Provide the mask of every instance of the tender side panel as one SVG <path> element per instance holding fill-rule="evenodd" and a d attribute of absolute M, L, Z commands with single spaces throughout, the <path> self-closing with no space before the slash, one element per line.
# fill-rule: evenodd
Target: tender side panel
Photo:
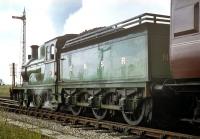
<path fill-rule="evenodd" d="M 178 79 L 183 78 L 200 78 L 200 47 L 199 20 L 199 5 L 200 1 L 198 0 L 173 0 L 172 3 L 172 19 L 171 26 L 172 24 L 171 33 L 171 43 L 170 52 L 171 68 L 173 76 Z"/>
<path fill-rule="evenodd" d="M 142 32 L 144 33 L 132 34 L 128 35 L 124 37 L 118 38 L 81 49 L 70 52 L 64 53 L 61 56 L 61 80 L 66 81 L 88 81 L 109 80 L 119 80 L 130 79 L 130 81 L 144 81 L 148 80 L 148 62 L 147 57 L 148 53 L 147 48 L 147 32 Z"/>

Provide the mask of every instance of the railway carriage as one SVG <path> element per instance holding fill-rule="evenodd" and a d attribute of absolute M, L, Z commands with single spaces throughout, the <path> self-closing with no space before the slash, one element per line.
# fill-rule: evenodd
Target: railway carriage
<path fill-rule="evenodd" d="M 171 31 L 170 36 L 171 40 L 170 51 L 170 59 L 171 71 L 173 78 L 173 83 L 169 83 L 165 85 L 168 88 L 173 88 L 171 91 L 177 94 L 180 94 L 179 100 L 179 113 L 183 116 L 182 120 L 191 122 L 192 123 L 200 123 L 200 40 L 199 42 L 200 36 L 200 13 L 199 6 L 200 0 L 192 0 L 188 1 L 184 0 L 173 0 L 171 3 L 172 6 L 171 15 L 172 20 L 171 25 Z"/>

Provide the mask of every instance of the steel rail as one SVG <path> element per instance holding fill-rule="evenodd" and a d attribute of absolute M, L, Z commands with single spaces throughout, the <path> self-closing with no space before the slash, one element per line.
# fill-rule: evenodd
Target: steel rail
<path fill-rule="evenodd" d="M 19 114 L 24 114 L 30 116 L 32 116 L 44 119 L 53 120 L 64 123 L 81 124 L 83 125 L 92 126 L 96 128 L 102 128 L 110 130 L 122 131 L 135 135 L 144 137 L 148 137 L 156 139 L 199 139 L 200 137 L 200 136 L 196 136 L 185 134 L 167 131 L 162 130 L 136 126 L 133 126 L 126 124 L 114 122 L 102 120 L 103 121 L 98 121 L 97 119 L 80 116 L 73 116 L 73 115 L 60 112 L 56 112 L 51 110 L 45 109 L 41 109 L 20 107 L 16 102 L 15 104 L 13 100 L 0 99 L 0 109 L 5 111 L 18 113 Z"/>

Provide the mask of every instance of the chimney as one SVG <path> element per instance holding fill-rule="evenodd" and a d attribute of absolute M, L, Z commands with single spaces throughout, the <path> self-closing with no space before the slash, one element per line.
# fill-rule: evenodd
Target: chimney
<path fill-rule="evenodd" d="M 38 59 L 38 47 L 40 46 L 36 45 L 32 45 L 31 47 L 32 51 L 32 55 L 31 58 L 34 59 Z"/>

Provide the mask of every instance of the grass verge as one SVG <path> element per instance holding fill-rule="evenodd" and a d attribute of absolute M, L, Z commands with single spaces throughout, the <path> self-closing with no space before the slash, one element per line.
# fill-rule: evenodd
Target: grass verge
<path fill-rule="evenodd" d="M 5 112 L 1 110 L 0 111 L 0 139 L 51 139 L 41 134 L 40 133 L 39 129 L 37 129 L 33 128 L 33 129 L 29 127 L 23 127 L 23 128 L 20 126 L 13 125 L 9 123 L 6 115 L 6 112 Z"/>
<path fill-rule="evenodd" d="M 9 90 L 11 86 L 9 85 L 4 85 L 0 86 L 0 97 L 9 97 L 10 95 Z"/>

